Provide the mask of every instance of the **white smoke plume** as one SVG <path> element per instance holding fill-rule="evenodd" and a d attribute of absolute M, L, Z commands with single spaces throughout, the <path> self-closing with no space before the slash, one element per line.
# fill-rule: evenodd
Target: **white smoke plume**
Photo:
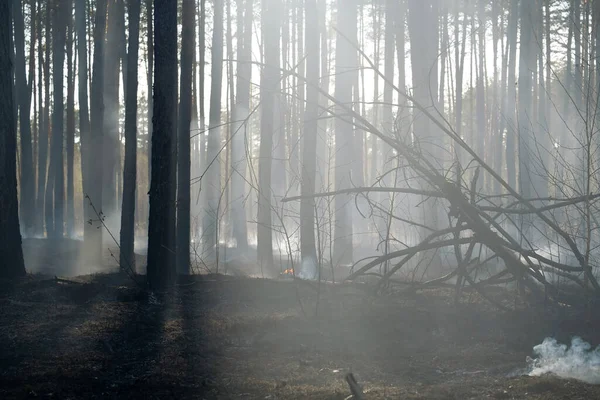
<path fill-rule="evenodd" d="M 529 365 L 529 376 L 538 376 L 550 373 L 563 378 L 569 378 L 578 380 L 592 384 L 600 384 L 600 345 L 593 350 L 591 345 L 583 340 L 579 337 L 573 337 L 570 348 L 566 344 L 561 344 L 552 338 L 546 338 L 541 344 L 534 346 L 533 350 L 537 358 L 528 358 L 527 361 Z"/>
<path fill-rule="evenodd" d="M 300 271 L 298 271 L 297 276 L 302 279 L 309 280 L 314 280 L 318 278 L 318 272 L 316 260 L 310 256 L 302 260 Z"/>

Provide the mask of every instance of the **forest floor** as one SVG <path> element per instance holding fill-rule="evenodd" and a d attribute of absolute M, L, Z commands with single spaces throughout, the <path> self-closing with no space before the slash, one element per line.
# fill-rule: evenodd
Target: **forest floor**
<path fill-rule="evenodd" d="M 45 274 L 31 274 L 15 285 L 0 281 L 0 399 L 26 398 L 85 399 L 101 398 L 154 399 L 346 399 L 350 393 L 343 376 L 351 371 L 364 389 L 366 399 L 585 399 L 600 398 L 600 386 L 548 376 L 532 377 L 521 375 L 534 346 L 550 335 L 565 343 L 575 334 L 596 345 L 600 340 L 600 321 L 591 322 L 572 316 L 559 319 L 540 312 L 497 313 L 474 294 L 465 294 L 457 307 L 451 290 L 439 289 L 375 297 L 364 285 L 333 285 L 284 279 L 274 280 L 226 276 L 213 274 L 194 276 L 180 282 L 173 292 L 156 297 L 147 294 L 129 277 L 118 274 L 96 274 L 57 279 L 47 269 Z"/>

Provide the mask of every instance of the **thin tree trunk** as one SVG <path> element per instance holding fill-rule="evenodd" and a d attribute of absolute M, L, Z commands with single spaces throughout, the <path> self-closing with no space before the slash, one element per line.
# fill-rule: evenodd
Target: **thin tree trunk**
<path fill-rule="evenodd" d="M 40 16 L 38 20 L 39 33 L 38 38 L 38 66 L 39 86 L 38 90 L 39 116 L 39 123 L 37 171 L 36 211 L 36 234 L 40 235 L 44 235 L 44 217 L 47 158 L 48 136 L 47 121 L 46 117 L 49 101 L 49 77 L 47 73 L 48 68 L 47 66 L 49 54 L 49 46 L 46 46 L 46 57 L 44 57 L 44 48 L 42 44 L 42 34 L 41 7 L 40 9 Z M 48 37 L 49 27 L 50 26 L 46 25 L 46 38 Z"/>
<path fill-rule="evenodd" d="M 53 193 L 54 207 L 53 229 L 50 231 L 54 237 L 63 237 L 64 233 L 64 155 L 63 150 L 64 130 L 64 97 L 63 93 L 64 83 L 63 66 L 64 68 L 66 36 L 66 17 L 68 12 L 67 7 L 66 0 L 59 0 L 53 15 L 53 26 L 55 30 L 53 33 L 53 80 L 54 90 L 52 126 L 52 135 L 49 180 L 51 175 L 53 179 L 52 190 L 48 193 Z"/>
<path fill-rule="evenodd" d="M 506 108 L 507 118 L 510 124 L 507 128 L 506 135 L 506 150 L 507 182 L 511 187 L 516 189 L 516 160 L 515 155 L 516 151 L 515 138 L 516 121 L 515 106 L 517 101 L 516 94 L 516 62 L 517 54 L 516 50 L 517 44 L 517 35 L 519 4 L 519 0 L 511 0 L 511 5 L 508 24 L 508 30 L 507 37 L 509 49 L 509 59 L 508 68 Z"/>
<path fill-rule="evenodd" d="M 261 115 L 261 131 L 259 155 L 258 212 L 257 240 L 258 262 L 261 267 L 271 271 L 273 266 L 271 202 L 272 198 L 271 175 L 273 152 L 275 95 L 279 87 L 278 52 L 279 28 L 277 0 L 262 0 L 262 19 L 261 23 L 263 38 L 264 64 L 261 75 L 261 89 L 260 94 L 262 110 Z"/>
<path fill-rule="evenodd" d="M 98 0 L 97 4 L 94 28 L 94 48 L 92 81 L 90 103 L 90 121 L 91 125 L 90 142 L 90 153 L 89 174 L 90 178 L 89 193 L 89 200 L 92 208 L 91 217 L 90 241 L 86 238 L 86 252 L 90 262 L 102 264 L 102 237 L 103 227 L 102 222 L 97 214 L 102 214 L 102 201 L 103 185 L 101 185 L 103 173 L 104 115 L 104 54 L 106 19 L 106 0 Z"/>
<path fill-rule="evenodd" d="M 67 182 L 66 217 L 66 229 L 67 237 L 73 237 L 74 233 L 74 168 L 75 124 L 75 115 L 74 104 L 75 96 L 74 92 L 75 84 L 75 61 L 73 57 L 74 35 L 74 25 L 71 11 L 73 7 L 72 1 L 68 0 L 68 4 L 67 45 L 67 96 L 66 127 Z"/>
<path fill-rule="evenodd" d="M 92 225 L 88 222 L 92 220 L 93 212 L 86 196 L 88 195 L 91 188 L 90 164 L 90 124 L 88 102 L 88 88 L 87 37 L 85 2 L 81 1 L 75 1 L 75 7 L 77 31 L 77 47 L 79 63 L 78 74 L 79 126 L 81 147 L 80 152 L 83 194 L 84 240 L 87 242 L 94 234 L 92 231 Z"/>
<path fill-rule="evenodd" d="M 219 209 L 219 200 L 221 193 L 221 179 L 219 154 L 221 146 L 220 126 L 221 122 L 221 102 L 223 63 L 223 0 L 215 0 L 214 25 L 213 23 L 211 82 L 209 129 L 207 144 L 206 175 L 207 183 L 205 188 L 207 201 L 203 226 L 203 233 L 206 249 L 218 260 Z"/>
<path fill-rule="evenodd" d="M 178 140 L 178 189 L 177 196 L 177 271 L 181 274 L 190 274 L 190 169 L 191 165 L 190 156 L 190 128 L 192 112 L 192 88 L 191 84 L 195 44 L 195 31 L 194 0 L 183 0 L 182 13 L 182 32 L 181 71 Z M 200 79 L 205 79 L 201 75 Z"/>
<path fill-rule="evenodd" d="M 106 218 L 105 222 L 109 230 L 116 233 L 118 226 L 117 187 L 116 179 L 118 160 L 119 134 L 119 91 L 120 61 L 121 53 L 120 48 L 121 36 L 120 32 L 122 15 L 119 3 L 124 0 L 108 0 L 108 6 L 107 29 L 106 33 L 105 72 L 104 102 L 105 106 L 104 119 L 104 136 L 103 183 L 103 212 Z"/>
<path fill-rule="evenodd" d="M 43 213 L 45 225 L 45 229 L 47 237 L 51 237 L 54 232 L 54 216 L 52 192 L 54 179 L 51 173 L 53 169 L 51 167 L 50 156 L 52 132 L 50 120 L 50 84 L 51 80 L 50 73 L 52 30 L 51 32 L 52 21 L 51 23 L 52 7 L 49 1 L 46 8 L 46 34 L 45 36 L 46 58 L 44 65 L 45 87 L 45 111 L 44 116 L 45 142 L 43 155 L 44 173 L 43 179 L 44 183 L 43 191 L 39 194 L 42 198 L 44 211 Z"/>
<path fill-rule="evenodd" d="M 335 94 L 337 101 L 345 105 L 352 103 L 352 87 L 353 67 L 357 59 L 356 50 L 356 34 L 353 38 L 350 33 L 357 22 L 357 5 L 355 0 L 338 1 L 338 34 L 336 40 L 336 51 Z M 353 128 L 347 117 L 343 116 L 344 112 L 342 107 L 336 107 L 335 132 L 335 189 L 339 191 L 351 187 L 352 140 Z M 335 228 L 333 265 L 347 265 L 352 263 L 353 256 L 352 247 L 352 200 L 350 196 L 344 195 L 335 196 L 335 209 L 334 222 Z"/>
<path fill-rule="evenodd" d="M 33 233 L 34 225 L 35 192 L 34 165 L 32 153 L 30 117 L 31 97 L 31 88 L 27 81 L 26 74 L 25 49 L 25 27 L 22 9 L 23 5 L 21 0 L 13 0 L 15 52 L 15 86 L 19 94 L 18 99 L 21 154 L 20 163 L 21 167 L 20 182 L 20 216 L 25 234 L 29 236 Z M 29 46 L 34 47 L 33 40 Z"/>
<path fill-rule="evenodd" d="M 250 102 L 250 84 L 252 67 L 251 62 L 252 24 L 252 0 L 245 0 L 245 9 L 242 5 L 242 1 L 238 0 L 237 4 L 238 42 L 237 90 L 234 111 L 235 128 L 233 132 L 232 145 L 232 176 L 231 180 L 232 192 L 232 207 L 231 214 L 232 232 L 237 244 L 237 249 L 244 252 L 247 248 L 247 232 L 246 215 L 243 202 L 245 193 L 246 159 L 246 141 L 249 125 L 248 121 Z"/>
<path fill-rule="evenodd" d="M 317 253 L 315 239 L 315 206 L 314 199 L 309 197 L 315 193 L 316 161 L 319 102 L 319 32 L 315 29 L 306 29 L 306 40 L 307 98 L 307 102 L 304 123 L 304 130 L 302 160 L 301 198 L 300 213 L 301 235 L 301 257 L 303 262 L 312 259 L 313 264 L 317 262 Z M 318 26 L 318 12 L 316 0 L 305 0 L 306 20 L 307 26 Z"/>
<path fill-rule="evenodd" d="M 135 214 L 137 171 L 137 98 L 138 78 L 137 73 L 139 42 L 140 0 L 128 0 L 129 32 L 127 74 L 125 114 L 125 153 L 123 177 L 123 195 L 121 215 L 120 246 L 120 265 L 122 269 L 127 268 L 134 272 L 136 268 L 134 249 L 135 227 Z"/>

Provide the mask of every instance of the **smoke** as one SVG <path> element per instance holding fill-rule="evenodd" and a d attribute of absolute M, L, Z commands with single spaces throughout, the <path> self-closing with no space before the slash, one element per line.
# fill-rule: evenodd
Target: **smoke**
<path fill-rule="evenodd" d="M 318 277 L 317 264 L 315 259 L 311 256 L 305 257 L 302 261 L 301 265 L 300 270 L 297 274 L 299 278 L 307 280 L 314 280 Z"/>
<path fill-rule="evenodd" d="M 563 378 L 570 378 L 575 379 L 592 384 L 600 384 L 600 345 L 592 350 L 592 346 L 578 337 L 573 337 L 570 348 L 567 345 L 558 343 L 554 338 L 546 338 L 541 344 L 534 346 L 533 350 L 537 357 L 532 359 L 528 357 L 528 376 L 540 376 L 549 373 L 556 375 Z"/>

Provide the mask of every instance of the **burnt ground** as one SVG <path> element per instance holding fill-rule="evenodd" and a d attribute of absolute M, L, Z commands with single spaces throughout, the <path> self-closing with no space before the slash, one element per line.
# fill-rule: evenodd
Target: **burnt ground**
<path fill-rule="evenodd" d="M 34 273 L 16 284 L 0 283 L 0 399 L 25 398 L 234 399 L 346 399 L 350 393 L 343 376 L 351 371 L 363 386 L 366 399 L 396 398 L 401 399 L 600 399 L 600 387 L 549 376 L 533 378 L 521 375 L 532 347 L 550 335 L 564 342 L 576 334 L 596 345 L 600 340 L 600 323 L 544 311 L 496 312 L 474 293 L 466 293 L 455 307 L 452 290 L 442 289 L 375 296 L 363 285 L 320 285 L 288 279 L 274 280 L 203 274 L 180 282 L 174 292 L 150 297 L 130 278 L 117 274 L 86 275 L 63 280 Z M 498 292 L 498 297 L 512 295 Z"/>

